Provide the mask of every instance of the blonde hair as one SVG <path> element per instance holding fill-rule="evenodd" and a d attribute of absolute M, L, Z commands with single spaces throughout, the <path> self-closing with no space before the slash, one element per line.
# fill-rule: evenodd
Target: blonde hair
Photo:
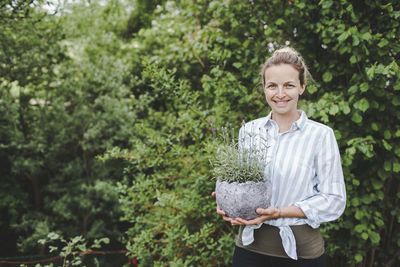
<path fill-rule="evenodd" d="M 278 65 L 282 64 L 286 64 L 290 65 L 296 69 L 299 73 L 299 80 L 302 87 L 307 84 L 309 77 L 310 79 L 310 74 L 304 60 L 300 54 L 293 48 L 289 47 L 285 47 L 275 51 L 272 56 L 268 58 L 262 66 L 260 75 L 261 75 L 263 89 L 265 85 L 265 72 L 269 67 Z"/>

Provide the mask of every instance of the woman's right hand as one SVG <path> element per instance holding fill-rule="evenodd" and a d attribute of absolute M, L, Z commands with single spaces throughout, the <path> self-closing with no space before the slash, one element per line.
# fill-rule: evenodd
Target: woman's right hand
<path fill-rule="evenodd" d="M 224 211 L 219 208 L 218 204 L 216 205 L 216 209 L 217 215 L 218 213 L 221 217 L 222 215 L 223 220 L 224 220 L 232 224 L 233 226 L 232 222 L 232 218 L 228 217 Z M 213 191 L 211 195 L 213 195 L 211 196 L 215 198 L 216 197 L 216 193 L 214 192 Z"/>

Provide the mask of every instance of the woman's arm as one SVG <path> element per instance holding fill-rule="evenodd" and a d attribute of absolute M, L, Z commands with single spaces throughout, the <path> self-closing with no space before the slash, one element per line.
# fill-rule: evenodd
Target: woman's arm
<path fill-rule="evenodd" d="M 267 220 L 282 218 L 291 218 L 295 217 L 300 218 L 305 218 L 305 214 L 303 212 L 299 207 L 293 206 L 288 206 L 290 207 L 278 208 L 269 208 L 265 209 L 259 208 L 256 211 L 260 216 L 254 219 L 250 220 L 246 220 L 239 218 L 231 218 L 230 222 L 231 222 L 232 225 L 249 225 L 258 224 L 262 223 Z"/>
<path fill-rule="evenodd" d="M 317 183 L 315 184 L 316 192 L 315 194 L 305 199 L 296 202 L 292 205 L 288 207 L 277 208 L 259 209 L 260 217 L 248 221 L 238 218 L 231 220 L 231 223 L 240 225 L 259 224 L 267 220 L 282 218 L 306 218 L 305 222 L 314 228 L 319 227 L 320 223 L 335 220 L 343 213 L 346 203 L 346 194 L 342 168 L 338 146 L 334 134 L 331 129 L 323 136 L 319 145 L 319 149 L 316 154 L 316 179 Z"/>
<path fill-rule="evenodd" d="M 316 182 L 315 187 L 317 192 L 313 195 L 303 200 L 294 203 L 294 206 L 298 207 L 302 210 L 306 217 L 306 223 L 315 228 L 319 227 L 320 223 L 335 220 L 343 214 L 346 204 L 346 193 L 340 155 L 336 139 L 332 130 L 330 129 L 321 140 L 320 148 L 316 155 Z"/>

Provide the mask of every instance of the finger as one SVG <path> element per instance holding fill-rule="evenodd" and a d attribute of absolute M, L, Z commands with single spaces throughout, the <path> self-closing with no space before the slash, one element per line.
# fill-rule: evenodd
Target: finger
<path fill-rule="evenodd" d="M 221 217 L 224 218 L 222 219 L 228 222 L 231 222 L 232 224 L 232 218 L 225 216 Z"/>
<path fill-rule="evenodd" d="M 244 224 L 234 219 L 230 219 L 232 220 L 230 221 L 232 225 L 244 225 Z"/>
<path fill-rule="evenodd" d="M 222 210 L 220 209 L 218 205 L 217 204 L 216 211 L 217 213 L 221 215 L 226 216 L 226 213 Z"/>
<path fill-rule="evenodd" d="M 272 215 L 275 211 L 275 209 L 269 208 L 265 209 L 261 208 L 257 208 L 256 211 L 257 214 L 262 215 Z"/>
<path fill-rule="evenodd" d="M 234 220 L 239 223 L 244 225 L 248 225 L 249 223 L 249 221 L 241 218 L 235 218 Z"/>
<path fill-rule="evenodd" d="M 218 212 L 216 213 L 222 216 L 226 216 L 226 213 L 223 211 L 219 209 L 218 208 L 216 212 Z"/>
<path fill-rule="evenodd" d="M 235 220 L 236 220 L 243 224 L 248 225 L 255 225 L 263 223 L 266 219 L 266 217 L 265 216 L 262 216 L 258 217 L 254 219 L 250 220 L 246 220 L 239 218 L 235 218 Z"/>

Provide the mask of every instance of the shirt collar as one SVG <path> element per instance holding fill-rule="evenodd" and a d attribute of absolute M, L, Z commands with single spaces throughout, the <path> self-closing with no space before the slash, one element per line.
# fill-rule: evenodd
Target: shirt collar
<path fill-rule="evenodd" d="M 305 125 L 308 119 L 307 115 L 306 114 L 303 110 L 299 110 L 297 111 L 301 114 L 300 115 L 299 119 L 294 122 L 293 123 L 291 128 L 294 129 L 299 129 L 301 130 Z M 266 118 L 266 121 L 264 126 L 266 127 L 270 126 L 273 121 L 271 117 L 272 117 L 272 111 L 271 111 Z"/>

